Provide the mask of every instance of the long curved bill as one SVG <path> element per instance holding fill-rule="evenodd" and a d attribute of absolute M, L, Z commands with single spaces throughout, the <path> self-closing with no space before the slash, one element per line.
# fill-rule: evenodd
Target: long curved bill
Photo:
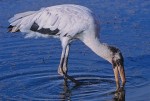
<path fill-rule="evenodd" d="M 120 89 L 120 85 L 119 76 L 119 74 L 122 82 L 122 83 L 121 87 L 124 88 L 126 80 L 125 73 L 124 66 L 118 65 L 120 66 L 115 66 L 113 69 L 116 83 L 117 89 L 118 91 Z"/>
<path fill-rule="evenodd" d="M 120 86 L 124 87 L 126 82 L 125 72 L 124 67 L 125 66 L 119 66 L 118 69 L 122 83 L 122 85 Z"/>

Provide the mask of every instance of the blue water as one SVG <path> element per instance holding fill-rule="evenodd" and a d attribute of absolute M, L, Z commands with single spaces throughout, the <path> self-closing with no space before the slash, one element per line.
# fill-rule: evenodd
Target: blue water
<path fill-rule="evenodd" d="M 6 101 L 12 101 L 16 100 L 21 101 L 30 101 L 34 100 L 41 101 L 98 101 L 118 101 L 116 96 L 117 96 L 114 92 L 116 87 L 113 73 L 111 65 L 107 62 L 96 55 L 87 47 L 83 43 L 79 41 L 72 42 L 70 54 L 69 59 L 69 75 L 73 76 L 76 79 L 84 83 L 79 86 L 75 86 L 71 81 L 65 82 L 63 78 L 57 74 L 57 68 L 59 63 L 61 52 L 61 48 L 60 41 L 56 39 L 24 39 L 22 33 L 8 33 L 7 30 L 8 23 L 8 19 L 14 15 L 14 14 L 30 10 L 38 10 L 42 7 L 46 7 L 58 4 L 70 3 L 77 4 L 85 6 L 89 8 L 98 14 L 101 21 L 101 31 L 100 36 L 102 41 L 118 47 L 121 49 L 125 59 L 125 67 L 127 79 L 126 87 L 125 88 L 125 92 L 122 92 L 122 101 L 146 101 L 150 100 L 150 68 L 149 70 L 150 62 L 150 28 L 149 30 L 150 22 L 150 1 L 146 0 L 121 0 L 123 1 L 116 0 L 114 1 L 100 0 L 36 0 L 0 0 L 0 100 Z"/>

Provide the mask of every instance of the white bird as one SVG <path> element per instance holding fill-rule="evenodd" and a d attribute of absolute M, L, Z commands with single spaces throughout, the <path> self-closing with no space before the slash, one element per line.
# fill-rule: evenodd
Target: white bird
<path fill-rule="evenodd" d="M 30 11 L 13 15 L 15 16 L 10 19 L 9 18 L 10 25 L 8 28 L 10 33 L 11 32 L 19 32 L 17 31 L 25 32 L 25 38 L 29 38 L 34 37 L 36 38 L 41 37 L 47 38 L 53 36 L 51 37 L 59 38 L 61 41 L 62 47 L 62 51 L 61 58 L 58 70 L 58 73 L 63 76 L 64 76 L 73 81 L 75 81 L 76 80 L 69 78 L 71 77 L 67 75 L 67 64 L 69 52 L 69 49 L 71 41 L 78 39 L 80 40 L 94 52 L 99 56 L 103 58 L 112 64 L 116 83 L 117 89 L 117 90 L 121 88 L 120 85 L 119 74 L 122 81 L 122 87 L 124 87 L 126 81 L 124 67 L 124 63 L 123 57 L 119 49 L 100 42 L 99 39 L 99 32 L 100 30 L 99 25 L 99 21 L 95 14 L 89 9 L 85 7 L 79 5 L 69 4 L 64 4 L 62 5 L 58 5 L 40 9 L 39 11 Z"/>

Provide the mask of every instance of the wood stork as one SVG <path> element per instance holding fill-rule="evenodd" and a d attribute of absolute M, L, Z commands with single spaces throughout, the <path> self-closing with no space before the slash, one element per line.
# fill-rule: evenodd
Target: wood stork
<path fill-rule="evenodd" d="M 35 38 L 42 37 L 46 38 L 51 37 L 59 38 L 61 41 L 62 47 L 62 51 L 61 58 L 58 70 L 58 73 L 63 76 L 75 82 L 75 80 L 70 78 L 71 77 L 67 75 L 67 64 L 69 52 L 70 43 L 75 39 L 79 39 L 80 40 L 94 52 L 99 56 L 103 58 L 112 64 L 116 83 L 117 89 L 117 90 L 124 86 L 126 81 L 124 67 L 124 63 L 123 57 L 119 49 L 101 42 L 99 40 L 99 29 L 100 31 L 99 25 L 99 21 L 96 15 L 89 9 L 85 7 L 79 5 L 69 4 L 65 4 L 61 5 L 58 5 L 40 9 L 39 11 L 30 11 L 22 13 L 17 14 L 13 17 L 9 19 L 10 25 L 8 28 L 9 32 L 17 32 L 22 31 L 20 32 L 25 32 L 25 38 L 29 38 L 33 37 Z M 122 81 L 122 86 L 120 86 L 119 74 Z"/>

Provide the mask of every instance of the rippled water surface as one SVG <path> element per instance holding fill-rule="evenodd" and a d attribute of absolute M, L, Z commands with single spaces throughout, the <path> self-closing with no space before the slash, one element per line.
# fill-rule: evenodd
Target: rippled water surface
<path fill-rule="evenodd" d="M 114 1 L 100 0 L 0 0 L 0 100 L 5 101 L 16 101 L 14 100 L 23 101 L 30 101 L 34 100 L 41 101 L 105 101 L 146 101 L 150 100 L 150 78 L 150 71 L 149 67 L 150 63 L 150 32 L 149 28 L 150 24 L 150 15 L 149 6 L 150 2 L 147 0 L 122 0 L 121 2 L 118 0 Z M 112 45 L 118 46 L 122 51 L 125 59 L 125 68 L 126 72 L 127 80 L 125 91 L 118 94 L 114 92 L 116 87 L 113 73 L 111 65 L 107 62 L 96 55 L 87 47 L 83 43 L 79 41 L 72 42 L 70 54 L 69 59 L 69 72 L 67 72 L 82 84 L 77 86 L 70 81 L 65 81 L 62 77 L 57 74 L 57 68 L 59 63 L 61 52 L 61 48 L 60 41 L 56 39 L 24 39 L 22 33 L 7 33 L 8 19 L 17 13 L 26 11 L 31 10 L 37 10 L 43 7 L 59 4 L 63 4 L 65 3 L 70 3 L 83 5 L 91 9 L 99 15 L 101 22 L 101 40 Z"/>

